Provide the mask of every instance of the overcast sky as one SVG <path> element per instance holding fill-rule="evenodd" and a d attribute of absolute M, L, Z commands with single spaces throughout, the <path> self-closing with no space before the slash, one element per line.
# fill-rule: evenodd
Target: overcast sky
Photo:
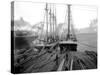
<path fill-rule="evenodd" d="M 44 20 L 45 10 L 44 11 L 45 7 L 46 4 L 45 3 L 41 3 L 25 2 L 15 2 L 14 9 L 14 11 L 15 15 L 14 13 L 14 19 L 17 20 L 21 18 L 19 17 L 23 17 L 25 21 L 29 22 L 32 26 L 33 25 L 39 23 L 39 22 Z M 75 5 L 72 5 L 71 8 L 72 20 L 75 28 L 79 28 L 77 29 L 88 27 L 90 22 L 92 22 L 90 21 L 97 18 L 97 8 L 92 6 Z M 67 5 L 65 5 L 61 4 L 63 5 L 57 4 L 54 6 L 56 7 L 57 19 L 57 24 L 62 23 L 66 22 L 65 21 L 65 17 L 67 10 Z"/>

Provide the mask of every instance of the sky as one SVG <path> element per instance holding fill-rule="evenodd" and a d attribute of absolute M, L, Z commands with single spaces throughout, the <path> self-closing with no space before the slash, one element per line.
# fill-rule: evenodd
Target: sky
<path fill-rule="evenodd" d="M 19 20 L 22 16 L 24 20 L 28 22 L 32 25 L 36 24 L 42 21 L 44 21 L 45 9 L 45 5 L 47 4 L 43 3 L 39 3 L 27 2 L 15 2 L 14 7 L 14 20 Z M 97 8 L 93 6 L 76 5 L 75 5 L 72 5 L 71 8 L 72 22 L 75 28 L 79 29 L 89 27 L 89 25 L 91 21 L 92 20 L 97 18 Z M 56 9 L 57 23 L 57 24 L 62 23 L 63 23 L 67 22 L 65 18 L 65 16 L 67 13 L 67 5 L 63 4 L 57 4 L 55 5 L 54 5 Z M 53 4 L 51 4 L 52 7 L 50 8 L 53 8 Z"/>

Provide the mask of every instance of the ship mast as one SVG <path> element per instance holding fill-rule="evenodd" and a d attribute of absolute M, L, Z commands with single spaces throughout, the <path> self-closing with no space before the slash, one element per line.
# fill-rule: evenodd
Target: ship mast
<path fill-rule="evenodd" d="M 72 20 L 71 9 L 71 5 L 69 3 L 68 8 L 68 29 L 67 40 L 70 40 L 77 41 L 77 40 L 74 30 Z"/>
<path fill-rule="evenodd" d="M 70 12 L 71 14 L 70 10 L 70 6 L 72 5 L 68 5 L 68 29 L 67 40 L 71 39 L 70 38 Z"/>
<path fill-rule="evenodd" d="M 50 12 L 49 13 L 50 17 L 49 21 L 50 19 L 50 29 L 51 29 L 50 33 L 52 33 L 52 29 L 51 22 L 51 4 L 50 7 Z M 51 37 L 51 34 L 50 35 Z"/>
<path fill-rule="evenodd" d="M 46 2 L 46 9 L 45 7 L 46 15 L 46 28 L 47 26 L 46 35 L 46 42 L 48 42 L 48 4 Z"/>
<path fill-rule="evenodd" d="M 55 9 L 55 13 L 54 11 L 55 18 L 54 22 L 55 20 L 55 38 L 57 42 L 57 38 L 58 39 L 56 30 L 57 26 L 57 20 L 56 16 L 57 18 L 56 13 L 56 6 Z"/>

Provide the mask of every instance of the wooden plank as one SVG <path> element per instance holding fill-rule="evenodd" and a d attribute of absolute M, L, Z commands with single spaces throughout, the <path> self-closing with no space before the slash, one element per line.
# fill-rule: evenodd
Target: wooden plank
<path fill-rule="evenodd" d="M 57 70 L 58 71 L 62 71 L 65 60 L 65 59 L 64 57 Z"/>

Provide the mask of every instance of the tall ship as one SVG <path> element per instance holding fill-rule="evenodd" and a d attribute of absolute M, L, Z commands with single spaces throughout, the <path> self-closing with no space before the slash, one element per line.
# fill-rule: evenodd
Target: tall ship
<path fill-rule="evenodd" d="M 57 42 L 59 38 L 57 33 L 55 33 L 57 25 L 56 13 L 56 9 L 54 5 L 55 4 L 50 4 L 46 3 L 45 12 L 43 25 L 45 28 L 44 30 L 43 28 L 44 32 L 43 34 L 43 30 L 42 32 L 39 36 L 38 40 L 40 41 L 36 44 L 37 45 L 34 47 L 40 48 L 44 48 L 42 47 L 46 48 L 51 49 L 49 48 L 56 44 L 55 42 Z M 42 39 L 41 38 L 42 35 Z M 44 37 L 43 35 L 44 34 Z"/>

